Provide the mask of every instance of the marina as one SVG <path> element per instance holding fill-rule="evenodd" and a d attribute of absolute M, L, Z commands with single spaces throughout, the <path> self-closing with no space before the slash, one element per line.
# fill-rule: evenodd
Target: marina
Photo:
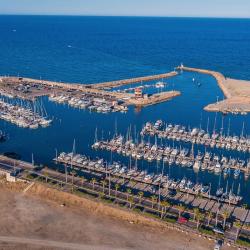
<path fill-rule="evenodd" d="M 0 28 L 2 36 L 0 70 L 0 159 L 1 187 L 11 190 L 1 195 L 6 202 L 2 210 L 8 216 L 2 215 L 3 234 L 22 225 L 23 233 L 19 232 L 16 236 L 44 238 L 47 234 L 49 240 L 66 239 L 60 230 L 65 229 L 70 236 L 67 241 L 78 244 L 77 237 L 83 236 L 79 243 L 88 238 L 94 243 L 115 232 L 114 241 L 106 241 L 103 246 L 109 249 L 123 247 L 118 244 L 127 240 L 126 248 L 143 248 L 140 242 L 154 238 L 142 233 L 144 228 L 137 219 L 141 217 L 156 224 L 184 231 L 186 247 L 191 247 L 189 240 L 190 233 L 194 232 L 198 244 L 198 237 L 205 241 L 221 238 L 232 245 L 243 236 L 250 242 L 250 99 L 249 46 L 249 21 L 241 19 L 179 18 L 114 17 L 10 16 L 1 16 Z M 110 209 L 112 233 L 100 231 L 98 224 L 84 223 L 97 228 L 100 239 L 95 238 L 91 230 L 85 230 L 88 234 L 86 238 L 82 234 L 82 223 L 71 220 L 68 225 L 74 225 L 76 233 L 69 232 L 67 222 L 58 223 L 68 211 L 80 218 L 82 205 L 89 207 L 96 223 L 106 219 L 106 208 Z M 120 211 L 129 216 L 119 216 L 125 220 L 120 239 L 116 230 L 121 224 L 112 217 Z M 52 217 L 52 203 L 47 206 L 43 200 L 37 200 L 36 194 L 45 199 L 51 198 L 59 202 Z M 52 228 L 47 222 L 48 217 L 58 224 L 58 230 L 52 235 L 42 232 Z M 139 235 L 137 243 L 125 233 L 132 228 Z M 21 183 L 24 187 L 17 202 L 17 197 L 13 191 Z M 8 224 L 9 208 L 16 212 L 14 219 Z M 160 237 L 158 233 L 156 239 L 158 247 L 148 244 L 148 248 L 161 249 L 159 242 Z M 174 249 L 178 248 L 175 240 L 169 236 Z M 31 208 L 34 203 L 38 204 L 36 213 Z M 58 193 L 66 199 L 58 199 L 54 193 Z M 21 214 L 24 219 L 24 225 L 19 218 Z M 40 205 L 43 201 L 47 212 Z M 6 199 L 12 197 L 12 204 Z M 32 199 L 33 203 L 22 201 Z M 162 241 L 167 241 L 165 234 Z"/>

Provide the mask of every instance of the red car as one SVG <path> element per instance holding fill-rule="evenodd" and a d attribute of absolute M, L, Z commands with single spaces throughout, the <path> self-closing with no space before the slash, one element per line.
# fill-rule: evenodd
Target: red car
<path fill-rule="evenodd" d="M 181 217 L 178 219 L 178 223 L 184 224 L 188 222 L 188 219 L 184 217 Z"/>

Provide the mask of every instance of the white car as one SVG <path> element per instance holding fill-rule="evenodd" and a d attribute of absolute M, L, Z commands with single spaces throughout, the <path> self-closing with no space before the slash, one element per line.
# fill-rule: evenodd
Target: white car
<path fill-rule="evenodd" d="M 221 250 L 222 245 L 222 241 L 218 241 L 220 240 L 216 241 L 216 243 L 214 247 L 214 250 Z"/>

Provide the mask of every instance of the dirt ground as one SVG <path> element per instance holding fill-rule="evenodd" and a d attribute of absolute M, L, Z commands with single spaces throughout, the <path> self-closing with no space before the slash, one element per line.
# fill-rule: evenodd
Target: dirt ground
<path fill-rule="evenodd" d="M 30 194 L 8 189 L 4 186 L 0 184 L 0 249 L 88 249 L 92 250 L 133 249 L 158 249 L 171 249 L 175 250 L 188 249 L 195 249 L 199 250 L 208 249 L 213 249 L 214 242 L 195 236 L 190 236 L 185 233 L 179 232 L 175 230 L 158 228 L 139 224 L 132 224 L 128 221 L 119 220 L 106 215 L 107 211 L 102 215 L 100 207 L 96 210 L 87 209 L 67 206 L 61 207 L 59 202 L 50 201 L 41 197 L 37 198 Z"/>

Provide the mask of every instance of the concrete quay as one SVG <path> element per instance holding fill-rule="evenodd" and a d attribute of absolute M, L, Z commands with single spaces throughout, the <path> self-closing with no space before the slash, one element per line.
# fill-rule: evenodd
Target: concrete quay
<path fill-rule="evenodd" d="M 96 88 L 100 89 L 105 88 L 109 88 L 118 87 L 124 85 L 133 84 L 135 83 L 148 81 L 160 79 L 169 78 L 178 75 L 178 73 L 174 71 L 171 72 L 162 74 L 140 77 L 134 78 L 121 80 L 105 82 L 101 83 L 86 85 L 88 87 Z"/>
<path fill-rule="evenodd" d="M 148 96 L 146 95 L 141 98 L 136 98 L 134 94 L 130 93 L 114 92 L 106 90 L 104 89 L 108 88 L 140 82 L 172 77 L 178 74 L 177 72 L 170 72 L 170 73 L 141 77 L 109 82 L 93 84 L 64 83 L 52 81 L 41 80 L 28 78 L 16 77 L 0 77 L 0 94 L 11 97 L 18 97 L 24 99 L 32 100 L 40 96 L 59 95 L 69 95 L 78 96 L 84 94 L 91 95 L 98 98 L 106 98 L 114 100 L 123 100 L 125 104 L 129 105 L 142 106 L 152 105 L 157 103 L 166 101 L 176 96 L 180 95 L 180 92 L 176 91 L 161 92 L 161 93 Z"/>

